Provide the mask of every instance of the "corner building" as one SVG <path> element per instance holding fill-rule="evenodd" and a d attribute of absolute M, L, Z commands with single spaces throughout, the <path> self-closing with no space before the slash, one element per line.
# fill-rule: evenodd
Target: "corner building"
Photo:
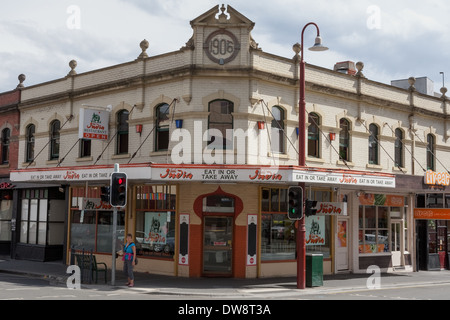
<path fill-rule="evenodd" d="M 129 232 L 135 235 L 140 260 L 137 271 L 186 277 L 223 276 L 243 278 L 282 276 L 296 275 L 296 224 L 287 217 L 288 188 L 304 181 L 308 198 L 318 201 L 318 215 L 306 218 L 307 252 L 324 254 L 324 273 L 365 272 L 368 266 L 377 265 L 385 271 L 414 269 L 416 259 L 414 237 L 414 183 L 396 183 L 405 177 L 424 179 L 416 159 L 425 162 L 427 151 L 426 136 L 433 135 L 436 158 L 447 160 L 442 154 L 448 151 L 446 110 L 446 98 L 437 98 L 371 81 L 362 76 L 362 63 L 357 64 L 358 71 L 344 73 L 311 65 L 306 66 L 306 108 L 308 113 L 305 133 L 306 167 L 298 167 L 298 145 L 299 58 L 297 49 L 294 58 L 283 58 L 263 51 L 250 34 L 256 24 L 231 7 L 217 6 L 190 22 L 194 35 L 180 50 L 148 58 L 149 41 L 141 42 L 142 52 L 135 61 L 81 74 L 76 74 L 76 61 L 70 62 L 71 72 L 64 78 L 22 89 L 19 168 L 11 173 L 11 181 L 37 183 L 44 188 L 55 185 L 66 202 L 65 221 L 67 233 L 58 238 L 51 233 L 41 241 L 58 240 L 64 247 L 63 257 L 68 261 L 70 249 L 94 250 L 98 260 L 111 265 L 112 208 L 100 200 L 101 187 L 107 185 L 115 163 L 128 175 L 128 205 L 119 211 L 118 242 Z M 107 118 L 106 140 L 79 138 L 80 109 L 106 110 Z M 33 225 L 29 213 L 36 208 L 18 208 L 28 226 Z M 22 228 L 20 239 L 29 239 L 29 229 Z M 43 151 L 37 156 L 30 156 L 30 147 Z M 24 200 L 41 193 L 30 190 Z M 440 163 L 436 162 L 437 170 L 443 170 Z"/>

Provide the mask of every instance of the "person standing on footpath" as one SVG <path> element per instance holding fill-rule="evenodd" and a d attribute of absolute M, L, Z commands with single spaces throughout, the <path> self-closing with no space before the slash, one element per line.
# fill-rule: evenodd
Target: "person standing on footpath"
<path fill-rule="evenodd" d="M 133 239 L 132 234 L 127 234 L 126 243 L 123 250 L 123 256 L 122 260 L 124 261 L 124 266 L 123 270 L 125 274 L 128 278 L 128 283 L 126 284 L 129 288 L 134 286 L 134 278 L 133 267 L 135 266 L 136 258 L 136 246 L 132 239 Z"/>

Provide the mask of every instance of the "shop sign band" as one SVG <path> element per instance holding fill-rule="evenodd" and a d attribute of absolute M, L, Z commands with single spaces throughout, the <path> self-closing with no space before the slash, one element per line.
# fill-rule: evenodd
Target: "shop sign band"
<path fill-rule="evenodd" d="M 431 170 L 427 170 L 424 176 L 424 184 L 429 185 L 449 186 L 450 184 L 450 174 L 446 172 L 439 173 Z"/>

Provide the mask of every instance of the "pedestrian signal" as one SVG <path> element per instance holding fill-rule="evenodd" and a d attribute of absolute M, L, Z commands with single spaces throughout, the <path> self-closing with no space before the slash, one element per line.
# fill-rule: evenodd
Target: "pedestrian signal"
<path fill-rule="evenodd" d="M 112 174 L 111 179 L 111 187 L 110 192 L 111 206 L 116 207 L 122 207 L 126 206 L 127 194 L 127 175 L 124 173 L 120 173 L 116 172 Z"/>
<path fill-rule="evenodd" d="M 288 194 L 288 218 L 292 220 L 301 220 L 303 217 L 303 189 L 300 187 L 289 187 Z"/>

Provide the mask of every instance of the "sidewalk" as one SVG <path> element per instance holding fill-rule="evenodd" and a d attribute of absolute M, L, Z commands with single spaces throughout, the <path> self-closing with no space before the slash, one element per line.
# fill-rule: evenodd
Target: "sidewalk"
<path fill-rule="evenodd" d="M 371 274 L 350 274 L 324 275 L 324 286 L 297 290 L 295 277 L 279 278 L 244 279 L 224 278 L 184 278 L 141 273 L 135 273 L 136 286 L 130 290 L 149 292 L 167 295 L 189 296 L 193 297 L 197 296 L 232 297 L 236 298 L 249 296 L 259 293 L 271 293 L 293 291 L 297 294 L 328 293 L 352 290 L 363 290 L 367 288 L 367 281 Z M 8 257 L 0 256 L 0 273 L 8 273 L 47 279 L 52 283 L 57 283 L 64 286 L 69 276 L 66 272 L 67 268 L 62 262 L 37 262 L 21 260 L 12 260 Z M 381 275 L 381 284 L 382 288 L 416 285 L 450 283 L 450 271 L 419 271 L 421 272 L 406 273 L 400 272 Z M 109 269 L 106 286 L 101 275 L 98 284 L 82 284 L 83 288 L 91 288 L 107 287 L 113 289 L 110 284 L 111 276 Z M 124 288 L 126 279 L 121 270 L 116 270 L 116 288 Z"/>

